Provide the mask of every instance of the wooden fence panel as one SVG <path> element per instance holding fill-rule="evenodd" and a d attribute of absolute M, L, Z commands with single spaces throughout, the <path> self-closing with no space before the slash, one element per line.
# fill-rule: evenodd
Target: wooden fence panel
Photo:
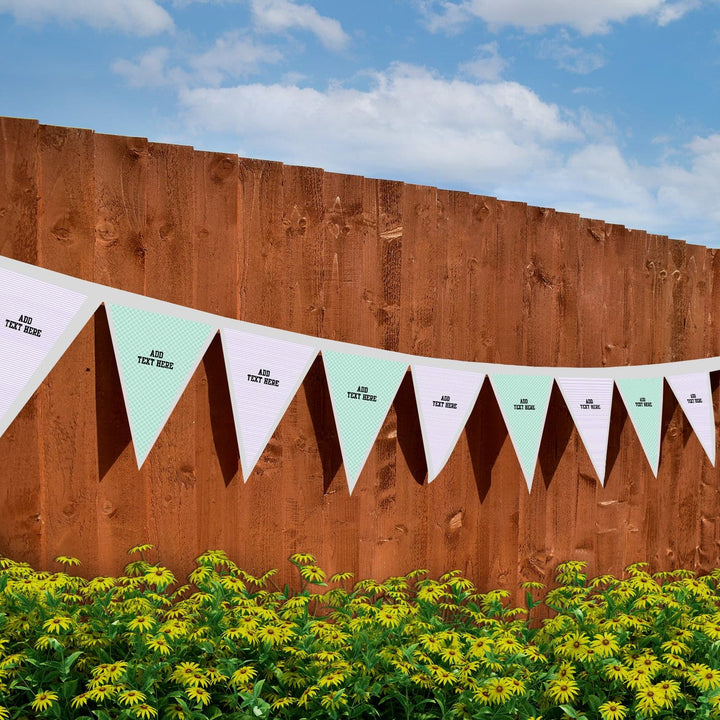
<path fill-rule="evenodd" d="M 720 294 L 718 252 L 566 213 L 474 195 L 260 161 L 18 120 L 0 119 L 0 253 L 111 286 L 223 315 L 306 334 L 428 356 L 545 366 L 641 364 L 713 356 L 720 352 L 713 310 Z M 684 566 L 706 569 L 718 564 L 720 499 L 717 476 L 667 385 L 659 477 L 654 478 L 618 392 L 614 397 L 605 486 L 600 485 L 557 387 L 553 391 L 532 490 L 529 494 L 494 396 L 487 380 L 465 430 L 444 471 L 428 486 L 411 374 L 406 375 L 352 496 L 348 491 L 321 358 L 317 359 L 250 478 L 241 473 L 221 345 L 216 336 L 141 471 L 135 462 L 105 310 L 101 308 L 0 441 L 4 472 L 0 500 L 0 552 L 50 569 L 57 554 L 79 554 L 86 574 L 119 572 L 129 545 L 149 540 L 180 575 L 190 569 L 193 557 L 209 547 L 221 547 L 252 573 L 281 566 L 280 582 L 297 581 L 284 559 L 294 551 L 312 551 L 329 572 L 347 570 L 380 578 L 424 566 L 436 574 L 457 567 L 483 587 L 549 579 L 558 562 L 572 558 L 587 560 L 590 572 L 619 572 L 627 563 L 648 559 L 654 569 Z M 711 377 L 717 414 L 720 377 Z"/>

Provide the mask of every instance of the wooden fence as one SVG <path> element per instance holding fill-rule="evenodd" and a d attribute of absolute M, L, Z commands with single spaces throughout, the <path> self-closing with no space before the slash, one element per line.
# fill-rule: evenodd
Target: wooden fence
<path fill-rule="evenodd" d="M 78 277 L 230 317 L 313 335 L 415 354 L 501 363 L 592 366 L 652 363 L 720 355 L 714 308 L 720 304 L 717 251 L 573 215 L 482 196 L 262 161 L 15 119 L 0 119 L 0 254 Z M 445 470 L 430 486 L 424 481 L 425 465 L 410 376 L 405 379 L 352 496 L 348 493 L 322 365 L 316 362 L 248 482 L 241 477 L 220 343 L 215 339 L 141 471 L 136 468 L 106 317 L 101 308 L 0 441 L 0 552 L 50 570 L 58 553 L 80 556 L 85 574 L 120 572 L 130 545 L 148 541 L 177 573 L 186 572 L 202 550 L 220 547 L 250 572 L 281 567 L 280 581 L 294 581 L 286 558 L 294 551 L 314 552 L 325 569 L 381 578 L 423 566 L 435 573 L 457 567 L 484 587 L 547 579 L 559 560 L 588 560 L 591 572 L 619 572 L 629 562 L 647 559 L 655 570 L 682 566 L 706 570 L 718 563 L 719 479 L 666 386 L 660 476 L 655 480 L 616 390 L 605 488 L 599 484 L 559 393 L 554 389 L 533 489 L 529 494 L 493 395 L 486 382 L 469 423 Z"/>

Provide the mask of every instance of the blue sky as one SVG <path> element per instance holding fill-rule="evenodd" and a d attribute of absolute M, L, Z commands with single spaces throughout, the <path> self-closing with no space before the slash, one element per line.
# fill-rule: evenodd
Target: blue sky
<path fill-rule="evenodd" d="M 720 246 L 720 0 L 605 0 L 593 4 L 576 0 L 391 0 L 350 3 L 325 0 L 0 0 L 0 114 L 174 143 L 350 173 L 428 184 L 555 208 L 716 247 Z"/>

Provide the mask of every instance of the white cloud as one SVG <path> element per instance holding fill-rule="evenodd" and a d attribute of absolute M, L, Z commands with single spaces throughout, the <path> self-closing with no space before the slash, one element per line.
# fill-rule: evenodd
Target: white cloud
<path fill-rule="evenodd" d="M 479 80 L 486 81 L 498 80 L 502 73 L 507 66 L 507 61 L 499 55 L 497 42 L 494 42 L 482 45 L 477 48 L 475 57 L 470 61 L 460 65 L 460 71 Z"/>
<path fill-rule="evenodd" d="M 563 30 L 555 38 L 546 38 L 540 43 L 539 52 L 539 57 L 554 60 L 559 68 L 574 73 L 583 75 L 588 74 L 602 67 L 606 61 L 601 48 L 591 50 L 571 44 L 568 33 Z"/>
<path fill-rule="evenodd" d="M 434 30 L 456 30 L 473 18 L 479 18 L 494 27 L 509 26 L 519 27 L 529 31 L 536 31 L 549 26 L 560 25 L 574 28 L 584 34 L 603 33 L 608 31 L 612 23 L 624 22 L 634 17 L 647 17 L 663 25 L 678 19 L 699 4 L 699 0 L 603 0 L 599 2 L 583 2 L 576 0 L 469 0 L 420 0 L 420 5 L 426 15 L 430 28 Z"/>
<path fill-rule="evenodd" d="M 202 53 L 177 60 L 175 65 L 170 65 L 170 51 L 165 47 L 151 48 L 136 61 L 117 59 L 110 68 L 117 74 L 123 77 L 130 87 L 190 86 L 205 85 L 217 86 L 226 80 L 250 75 L 258 72 L 263 63 L 275 63 L 282 59 L 282 54 L 275 48 L 257 43 L 234 32 L 229 32 L 218 38 L 212 48 Z"/>
<path fill-rule="evenodd" d="M 165 66 L 170 53 L 166 47 L 155 47 L 146 52 L 136 63 L 125 59 L 116 60 L 111 67 L 112 71 L 125 78 L 129 87 L 158 87 L 173 84 L 172 74 Z"/>
<path fill-rule="evenodd" d="M 172 30 L 174 26 L 172 18 L 155 0 L 0 0 L 0 12 L 11 13 L 18 22 L 28 23 L 61 22 L 81 22 L 98 29 L 118 30 L 145 36 Z"/>
<path fill-rule="evenodd" d="M 582 110 L 571 115 L 516 82 L 479 82 L 441 77 L 424 68 L 397 64 L 375 75 L 367 90 L 335 86 L 322 90 L 290 84 L 245 84 L 222 88 L 185 88 L 179 93 L 185 127 L 197 135 L 214 132 L 239 139 L 233 150 L 243 155 L 323 167 L 330 170 L 430 184 L 526 202 L 711 245 L 720 245 L 720 133 L 696 138 L 671 156 L 660 146 L 656 163 L 644 164 L 628 159 L 617 139 L 620 134 L 611 119 Z"/>
<path fill-rule="evenodd" d="M 255 24 L 261 30 L 272 32 L 282 32 L 295 28 L 304 29 L 314 34 L 325 47 L 334 50 L 340 50 L 348 44 L 349 38 L 337 20 L 326 16 L 320 15 L 314 7 L 308 4 L 298 4 L 290 0 L 251 0 L 251 7 Z"/>
<path fill-rule="evenodd" d="M 214 85 L 218 85 L 226 79 L 241 77 L 258 72 L 262 64 L 279 62 L 283 56 L 277 49 L 263 44 L 258 43 L 235 32 L 229 32 L 217 39 L 213 47 L 209 50 L 192 58 L 189 63 L 195 70 L 198 80 Z"/>
<path fill-rule="evenodd" d="M 557 106 L 544 102 L 529 89 L 515 82 L 479 83 L 443 79 L 423 68 L 395 64 L 385 72 L 375 74 L 371 89 L 361 90 L 333 86 L 324 91 L 290 85 L 247 84 L 234 87 L 185 89 L 179 95 L 189 124 L 199 130 L 236 133 L 244 142 L 239 151 L 254 156 L 270 156 L 288 161 L 350 172 L 423 177 L 426 182 L 476 185 L 480 177 L 506 178 L 553 162 L 553 143 L 581 141 L 583 133 L 565 118 Z"/>

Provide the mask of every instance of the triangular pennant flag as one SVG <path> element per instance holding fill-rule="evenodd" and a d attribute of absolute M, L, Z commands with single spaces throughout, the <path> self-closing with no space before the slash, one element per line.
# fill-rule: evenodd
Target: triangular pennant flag
<path fill-rule="evenodd" d="M 474 406 L 485 376 L 484 373 L 476 373 L 418 364 L 411 367 L 420 422 L 428 469 L 428 483 L 432 482 L 446 464 Z"/>
<path fill-rule="evenodd" d="M 663 388 L 663 377 L 651 377 L 649 378 L 616 378 L 615 382 L 623 399 L 629 415 L 655 477 L 657 477 L 660 455 Z"/>
<path fill-rule="evenodd" d="M 214 336 L 216 327 L 203 323 L 122 305 L 107 304 L 108 316 L 138 467 L 142 465 Z"/>
<path fill-rule="evenodd" d="M 548 408 L 553 381 L 552 376 L 534 375 L 490 375 L 491 383 L 528 487 L 528 491 L 532 489 L 532 484 Z"/>
<path fill-rule="evenodd" d="M 375 440 L 408 367 L 404 362 L 333 351 L 323 351 L 323 357 L 349 489 L 351 494 Z"/>
<path fill-rule="evenodd" d="M 0 435 L 3 434 L 96 310 L 99 303 L 80 293 L 4 268 L 0 267 Z"/>
<path fill-rule="evenodd" d="M 248 478 L 318 353 L 317 347 L 295 343 L 222 327 L 221 332 L 244 480 Z"/>
<path fill-rule="evenodd" d="M 715 466 L 715 426 L 709 372 L 700 372 L 691 374 L 670 376 L 666 378 L 683 411 L 711 462 Z"/>
<path fill-rule="evenodd" d="M 558 378 L 557 381 L 571 415 L 601 484 L 604 484 L 611 408 L 614 381 L 610 378 Z"/>

